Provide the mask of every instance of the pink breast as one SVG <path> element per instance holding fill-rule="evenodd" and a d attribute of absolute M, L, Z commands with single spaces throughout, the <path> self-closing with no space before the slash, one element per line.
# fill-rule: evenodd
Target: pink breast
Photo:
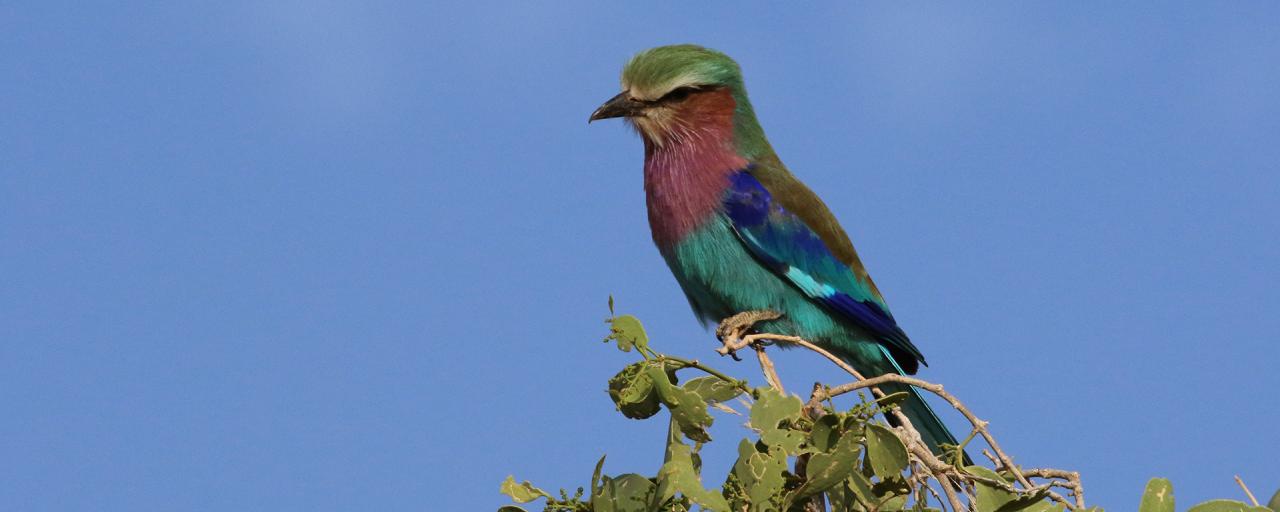
<path fill-rule="evenodd" d="M 690 143 L 657 147 L 647 152 L 644 173 L 648 213 L 653 239 L 660 249 L 670 249 L 695 229 L 712 218 L 720 206 L 722 195 L 727 186 L 730 175 L 747 166 L 748 162 L 733 151 L 728 141 L 707 137 L 704 142 L 697 139 Z"/>

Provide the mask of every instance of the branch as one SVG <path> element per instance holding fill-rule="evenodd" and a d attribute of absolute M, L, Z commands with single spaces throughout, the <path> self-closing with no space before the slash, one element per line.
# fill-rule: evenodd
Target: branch
<path fill-rule="evenodd" d="M 1060 479 L 1066 481 L 1050 480 L 1052 485 L 1064 488 L 1070 490 L 1077 508 L 1081 509 L 1085 508 L 1083 488 L 1079 472 L 1051 469 L 1034 468 L 1023 470 L 1024 475 L 1030 478 Z"/>
<path fill-rule="evenodd" d="M 1251 491 L 1249 489 L 1241 478 L 1237 474 L 1234 477 L 1235 480 L 1245 493 L 1252 503 L 1254 507 L 1260 506 L 1258 501 Z"/>
<path fill-rule="evenodd" d="M 910 452 L 939 483 L 952 509 L 956 512 L 967 509 L 959 498 L 952 482 L 980 483 L 1022 495 L 1041 493 L 1072 510 L 1084 509 L 1083 489 L 1078 473 L 1052 469 L 1033 469 L 1025 471 L 1013 464 L 1013 460 L 1000 446 L 988 429 L 988 422 L 979 418 L 955 396 L 945 391 L 942 385 L 898 374 L 889 374 L 867 378 L 840 358 L 823 348 L 800 337 L 769 333 L 756 333 L 742 336 L 755 322 L 779 318 L 779 314 L 769 311 L 756 311 L 739 314 L 724 320 L 717 332 L 725 345 L 716 351 L 722 355 L 732 355 L 738 350 L 749 346 L 755 349 L 767 381 L 781 392 L 782 388 L 774 366 L 764 353 L 764 346 L 771 342 L 781 342 L 800 346 L 818 353 L 854 377 L 856 381 L 827 389 L 816 383 L 808 405 L 810 409 L 821 409 L 821 402 L 843 394 L 867 388 L 878 400 L 886 395 L 876 386 L 891 382 L 914 386 L 939 396 L 946 401 L 969 421 L 973 429 L 969 437 L 980 434 L 994 452 L 993 462 L 997 462 L 997 471 L 1008 471 L 1022 488 L 1008 483 L 971 474 L 941 460 L 924 445 L 919 433 L 904 414 L 897 407 L 887 411 L 902 425 L 897 432 Z M 1074 500 L 1070 501 L 1050 488 L 1055 487 L 1071 490 Z M 1048 479 L 1046 483 L 1035 485 L 1027 476 Z"/>

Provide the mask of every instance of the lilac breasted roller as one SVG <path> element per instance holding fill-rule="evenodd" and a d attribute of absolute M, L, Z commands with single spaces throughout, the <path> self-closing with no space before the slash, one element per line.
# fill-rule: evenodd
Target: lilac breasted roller
<path fill-rule="evenodd" d="M 756 325 L 759 331 L 799 336 L 823 346 L 869 377 L 888 373 L 914 374 L 926 360 L 896 322 L 841 226 L 821 200 L 786 168 L 770 145 L 748 99 L 739 65 L 725 54 L 692 44 L 652 48 L 636 55 L 623 67 L 620 92 L 592 113 L 589 120 L 624 117 L 644 140 L 644 184 L 652 238 L 698 317 L 705 322 L 717 322 L 744 311 L 772 310 L 783 316 Z M 881 387 L 887 392 L 908 392 L 901 408 L 935 453 L 941 444 L 957 444 L 955 439 L 914 387 L 892 384 Z"/>

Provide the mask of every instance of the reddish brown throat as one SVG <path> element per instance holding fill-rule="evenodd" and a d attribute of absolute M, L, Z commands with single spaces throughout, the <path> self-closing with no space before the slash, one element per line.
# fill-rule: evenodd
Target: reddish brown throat
<path fill-rule="evenodd" d="M 732 92 L 726 87 L 693 90 L 682 94 L 673 94 L 656 101 L 644 108 L 638 115 L 628 116 L 627 120 L 645 140 L 647 148 L 691 144 L 704 144 L 710 142 L 709 137 L 728 138 L 717 142 L 731 144 L 733 122 L 736 105 Z"/>

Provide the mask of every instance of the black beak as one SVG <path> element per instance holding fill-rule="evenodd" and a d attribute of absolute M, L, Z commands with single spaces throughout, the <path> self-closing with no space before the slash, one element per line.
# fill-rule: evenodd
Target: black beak
<path fill-rule="evenodd" d="M 639 115 L 646 105 L 644 102 L 637 101 L 630 99 L 627 93 L 623 92 L 615 96 L 596 109 L 589 117 L 589 123 L 596 120 L 621 117 L 629 117 Z"/>

